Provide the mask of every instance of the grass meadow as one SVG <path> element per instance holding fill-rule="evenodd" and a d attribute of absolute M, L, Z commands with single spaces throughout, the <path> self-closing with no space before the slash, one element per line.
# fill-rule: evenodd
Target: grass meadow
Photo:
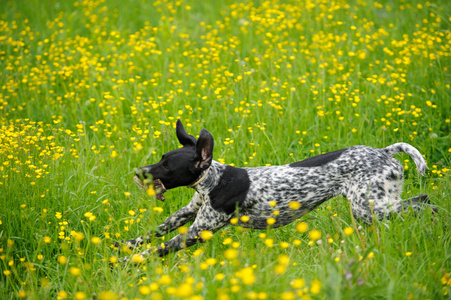
<path fill-rule="evenodd" d="M 0 299 L 66 299 L 451 299 L 451 173 L 451 71 L 451 5 L 446 1 L 391 1 L 353 0 L 247 1 L 89 0 L 71 1 L 5 0 L 0 3 Z M 347 198 L 335 197 L 293 224 L 277 229 L 253 230 L 229 226 L 215 234 L 210 241 L 162 258 L 156 257 L 124 267 L 115 262 L 128 253 L 117 253 L 112 245 L 115 241 L 134 238 L 161 223 L 165 218 L 188 203 L 194 191 L 183 187 L 168 191 L 162 203 L 140 191 L 132 180 L 134 168 L 158 161 L 163 153 L 179 147 L 174 131 L 176 119 L 182 119 L 188 132 L 195 136 L 205 127 L 215 138 L 214 159 L 229 165 L 246 167 L 292 163 L 322 153 L 360 144 L 381 148 L 400 141 L 412 144 L 425 156 L 429 168 L 425 177 L 420 176 L 408 155 L 396 155 L 405 167 L 404 198 L 427 193 L 439 212 L 434 218 L 429 208 L 421 219 L 408 212 L 393 219 L 366 225 L 352 219 Z M 136 253 L 166 240 L 154 237 L 151 244 L 141 246 Z"/>

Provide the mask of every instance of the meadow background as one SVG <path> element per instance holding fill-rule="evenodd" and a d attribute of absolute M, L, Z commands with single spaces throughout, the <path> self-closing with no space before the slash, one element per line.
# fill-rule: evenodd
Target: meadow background
<path fill-rule="evenodd" d="M 400 299 L 451 299 L 450 190 L 451 114 L 451 6 L 448 1 L 303 0 L 299 1 L 145 1 L 93 0 L 71 1 L 0 1 L 0 298 L 59 299 Z M 403 141 L 414 145 L 425 156 L 430 170 L 421 178 L 408 155 L 397 155 L 406 170 L 403 199 L 426 192 L 439 211 L 435 219 L 429 208 L 421 219 L 408 212 L 397 218 L 368 226 L 352 220 L 347 199 L 336 197 L 303 218 L 284 228 L 255 231 L 231 226 L 217 233 L 209 242 L 162 258 L 152 257 L 146 262 L 124 268 L 115 263 L 120 255 L 111 247 L 114 241 L 136 238 L 188 203 L 194 191 L 183 188 L 167 191 L 164 204 L 144 194 L 133 184 L 133 168 L 158 161 L 162 154 L 178 146 L 174 129 L 176 120 L 181 118 L 188 132 L 196 136 L 203 127 L 215 136 L 214 159 L 236 166 L 255 166 L 291 163 L 311 156 L 358 144 L 380 147 Z M 154 238 L 153 246 L 165 240 Z"/>

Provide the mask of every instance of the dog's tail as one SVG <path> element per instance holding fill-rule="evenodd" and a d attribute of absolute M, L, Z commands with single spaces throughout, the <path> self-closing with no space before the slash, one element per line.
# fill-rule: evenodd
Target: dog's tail
<path fill-rule="evenodd" d="M 425 174 L 426 168 L 427 170 L 426 162 L 420 152 L 415 148 L 409 144 L 405 143 L 396 143 L 394 144 L 389 146 L 385 148 L 381 149 L 387 156 L 392 157 L 396 154 L 402 152 L 406 153 L 413 159 L 420 174 L 424 176 Z"/>

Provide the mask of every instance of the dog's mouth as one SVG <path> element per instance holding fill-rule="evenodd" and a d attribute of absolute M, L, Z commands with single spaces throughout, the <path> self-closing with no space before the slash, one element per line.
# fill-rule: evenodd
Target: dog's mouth
<path fill-rule="evenodd" d="M 155 192 L 155 196 L 157 200 L 164 201 L 166 197 L 162 194 L 166 192 L 166 189 L 164 185 L 160 179 L 156 179 L 154 180 L 153 181 L 153 189 Z M 147 179 L 142 180 L 137 176 L 136 175 L 133 179 L 137 186 L 143 190 L 146 194 L 151 195 L 153 195 L 149 193 L 150 188 L 151 184 L 151 180 Z"/>

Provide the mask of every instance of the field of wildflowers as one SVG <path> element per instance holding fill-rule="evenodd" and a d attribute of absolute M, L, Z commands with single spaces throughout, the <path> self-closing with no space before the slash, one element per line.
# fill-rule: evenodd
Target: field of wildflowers
<path fill-rule="evenodd" d="M 340 299 L 344 298 L 415 299 L 451 299 L 451 176 L 451 70 L 451 5 L 446 1 L 301 0 L 297 1 L 142 1 L 96 0 L 26 1 L 0 0 L 0 299 L 68 299 Z M 336 197 L 302 219 L 286 227 L 259 231 L 230 226 L 214 235 L 209 242 L 162 258 L 152 257 L 145 262 L 135 255 L 135 265 L 123 267 L 116 263 L 121 255 L 113 250 L 113 241 L 133 238 L 145 232 L 187 203 L 194 191 L 180 188 L 166 192 L 164 204 L 143 193 L 133 184 L 133 168 L 157 161 L 163 153 L 178 147 L 173 126 L 178 118 L 194 136 L 204 127 L 215 136 L 215 160 L 235 166 L 254 166 L 291 163 L 311 156 L 357 144 L 381 147 L 400 141 L 411 143 L 424 154 L 430 168 L 422 178 L 407 155 L 396 156 L 404 165 L 406 177 L 403 198 L 427 192 L 440 213 L 434 218 L 429 209 L 421 219 L 408 212 L 401 217 L 367 226 L 352 220 L 347 199 Z M 151 244 L 161 243 L 165 239 L 154 239 Z"/>

